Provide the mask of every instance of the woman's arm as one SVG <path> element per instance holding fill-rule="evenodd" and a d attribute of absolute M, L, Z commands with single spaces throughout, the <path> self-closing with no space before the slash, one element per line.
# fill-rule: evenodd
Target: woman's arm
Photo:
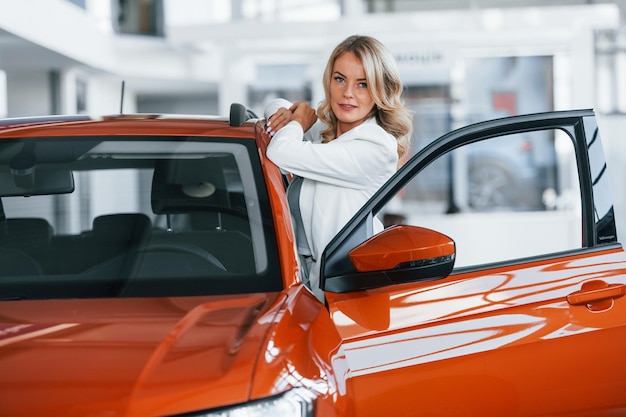
<path fill-rule="evenodd" d="M 295 121 L 301 125 L 304 131 L 308 131 L 317 120 L 317 116 L 315 110 L 307 103 L 303 101 L 297 102 L 293 104 L 286 100 L 282 99 L 276 99 L 269 103 L 265 108 L 264 115 L 267 121 L 266 128 L 267 132 L 272 136 L 290 122 Z"/>
<path fill-rule="evenodd" d="M 373 182 L 380 182 L 378 177 L 386 178 L 394 172 L 397 165 L 396 140 L 375 123 L 365 123 L 340 139 L 324 144 L 302 141 L 303 131 L 299 123 L 290 122 L 273 136 L 267 150 L 267 157 L 282 169 L 299 176 L 335 185 L 359 189 L 365 189 Z"/>

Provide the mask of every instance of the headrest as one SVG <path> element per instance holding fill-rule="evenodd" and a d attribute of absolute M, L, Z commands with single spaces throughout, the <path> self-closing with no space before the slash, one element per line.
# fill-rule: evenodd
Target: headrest
<path fill-rule="evenodd" d="M 110 241 L 129 241 L 137 239 L 149 233 L 152 226 L 150 218 L 146 215 L 142 213 L 121 213 L 117 214 L 103 215 L 96 217 L 93 221 L 93 225 L 92 229 L 94 237 L 98 239 Z"/>
<path fill-rule="evenodd" d="M 151 200 L 153 213 L 161 214 L 189 213 L 202 210 L 207 207 L 229 207 L 229 202 L 224 171 L 224 166 L 228 157 L 222 156 L 215 156 L 203 159 L 181 159 L 160 161 L 155 168 L 153 179 Z"/>
<path fill-rule="evenodd" d="M 16 241 L 25 242 L 49 242 L 54 232 L 53 228 L 47 220 L 42 218 L 10 218 L 0 222 L 0 237 L 4 239 L 9 239 L 15 243 Z"/>

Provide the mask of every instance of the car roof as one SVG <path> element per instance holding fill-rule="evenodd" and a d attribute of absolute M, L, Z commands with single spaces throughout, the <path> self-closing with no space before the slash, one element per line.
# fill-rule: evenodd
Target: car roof
<path fill-rule="evenodd" d="M 254 126 L 259 119 L 242 105 L 234 103 L 231 107 L 230 117 L 222 116 L 167 114 L 117 114 L 101 116 L 85 115 L 54 115 L 0 119 L 0 138 L 37 137 L 120 135 L 144 135 L 148 134 L 171 135 L 189 135 L 246 138 L 254 138 Z"/>

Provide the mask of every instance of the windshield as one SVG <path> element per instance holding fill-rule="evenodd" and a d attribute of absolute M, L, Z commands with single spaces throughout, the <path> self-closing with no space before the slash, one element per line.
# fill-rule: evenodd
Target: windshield
<path fill-rule="evenodd" d="M 3 140 L 0 145 L 0 299 L 171 296 L 240 293 L 280 290 L 281 286 L 272 221 L 256 147 L 251 140 L 222 140 L 187 137 L 86 137 Z"/>

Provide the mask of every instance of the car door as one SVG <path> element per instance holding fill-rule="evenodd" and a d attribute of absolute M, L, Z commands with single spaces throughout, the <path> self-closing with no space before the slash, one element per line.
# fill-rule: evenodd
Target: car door
<path fill-rule="evenodd" d="M 322 259 L 322 282 L 331 316 L 343 339 L 358 416 L 596 416 L 626 414 L 626 285 L 626 257 L 616 235 L 608 174 L 594 112 L 583 110 L 511 117 L 472 125 L 444 135 L 411 158 L 330 243 Z M 552 157 L 523 154 L 531 144 L 543 141 L 542 149 L 550 149 Z M 371 238 L 371 216 L 387 220 L 387 229 Z M 421 178 L 437 179 L 445 188 L 433 191 L 432 183 L 420 184 Z"/>

